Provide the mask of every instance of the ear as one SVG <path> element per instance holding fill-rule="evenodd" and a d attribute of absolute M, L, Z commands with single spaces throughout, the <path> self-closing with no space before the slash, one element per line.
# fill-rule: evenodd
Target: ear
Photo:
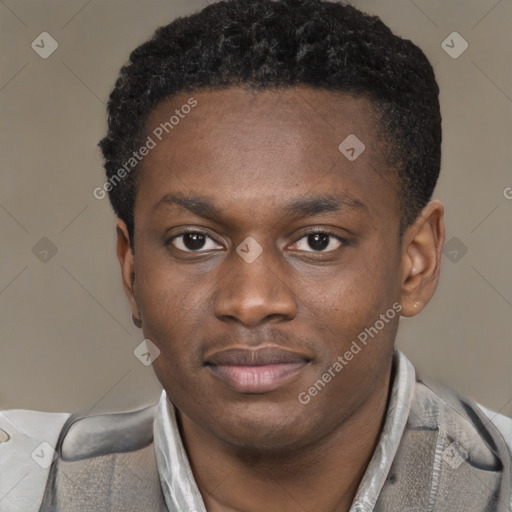
<path fill-rule="evenodd" d="M 408 317 L 413 316 L 420 312 L 430 300 L 436 290 L 439 278 L 443 244 L 445 238 L 444 215 L 444 207 L 440 201 L 432 201 L 425 207 L 416 221 L 405 232 L 402 239 L 402 276 L 401 299 L 402 308 L 401 315 Z"/>
<path fill-rule="evenodd" d="M 123 286 L 131 307 L 133 323 L 141 329 L 142 324 L 136 301 L 134 292 L 135 274 L 134 254 L 130 242 L 130 238 L 127 227 L 124 221 L 119 218 L 116 222 L 116 230 L 117 238 L 116 249 L 117 255 L 121 268 Z"/>

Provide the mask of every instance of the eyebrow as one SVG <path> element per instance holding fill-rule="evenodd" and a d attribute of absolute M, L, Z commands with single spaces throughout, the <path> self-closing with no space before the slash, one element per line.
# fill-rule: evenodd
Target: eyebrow
<path fill-rule="evenodd" d="M 306 217 L 324 213 L 343 211 L 350 209 L 368 209 L 365 204 L 347 194 L 343 193 L 336 195 L 326 195 L 315 197 L 300 198 L 284 206 L 284 217 Z M 221 210 L 216 206 L 211 198 L 207 196 L 199 195 L 185 196 L 181 194 L 165 194 L 154 206 L 153 211 L 156 211 L 167 206 L 177 205 L 200 217 L 209 218 L 217 218 L 221 216 Z"/>
<path fill-rule="evenodd" d="M 177 205 L 185 209 L 198 216 L 208 218 L 216 217 L 220 216 L 220 210 L 216 207 L 211 199 L 207 196 L 196 195 L 190 196 L 185 196 L 181 194 L 166 194 L 157 202 L 153 208 L 154 212 L 166 206 Z"/>
<path fill-rule="evenodd" d="M 352 209 L 367 209 L 366 205 L 357 199 L 347 194 L 343 193 L 336 195 L 328 195 L 316 197 L 298 199 L 285 206 L 284 210 L 286 216 L 312 216 L 317 214 L 341 211 Z"/>

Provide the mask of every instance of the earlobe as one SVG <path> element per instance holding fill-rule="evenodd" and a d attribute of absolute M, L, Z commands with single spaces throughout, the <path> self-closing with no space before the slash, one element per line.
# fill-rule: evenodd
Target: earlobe
<path fill-rule="evenodd" d="M 137 327 L 141 328 L 142 324 L 138 308 L 135 297 L 135 271 L 134 254 L 131 246 L 129 233 L 126 224 L 123 220 L 119 219 L 116 222 L 116 233 L 117 237 L 116 250 L 121 269 L 122 280 L 125 293 L 130 303 L 132 314 L 132 320 Z"/>
<path fill-rule="evenodd" d="M 135 326 L 139 328 L 142 328 L 142 322 L 140 318 L 141 317 L 137 317 L 133 315 L 132 316 L 132 320 Z"/>
<path fill-rule="evenodd" d="M 402 255 L 402 280 L 401 303 L 403 307 L 401 314 L 406 317 L 418 314 L 430 300 L 436 290 L 439 278 L 442 252 L 445 234 L 443 215 L 444 211 L 443 205 L 438 201 L 432 201 L 424 209 L 414 224 L 407 229 L 403 236 Z"/>

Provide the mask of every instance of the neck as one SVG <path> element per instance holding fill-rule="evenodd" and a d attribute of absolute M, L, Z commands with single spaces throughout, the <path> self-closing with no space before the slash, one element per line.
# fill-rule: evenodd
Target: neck
<path fill-rule="evenodd" d="M 387 407 L 390 376 L 389 371 L 383 383 L 353 414 L 326 436 L 305 447 L 282 450 L 254 450 L 231 446 L 205 430 L 177 411 L 183 439 L 199 489 L 203 497 L 208 512 L 230 512 L 266 510 L 271 503 L 272 509 L 287 512 L 302 510 L 314 510 L 318 512 L 348 512 L 354 499 L 359 485 L 378 442 Z"/>

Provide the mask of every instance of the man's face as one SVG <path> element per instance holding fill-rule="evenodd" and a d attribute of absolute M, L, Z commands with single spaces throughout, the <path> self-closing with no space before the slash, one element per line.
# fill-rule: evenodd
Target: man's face
<path fill-rule="evenodd" d="M 178 411 L 214 436 L 238 447 L 297 447 L 319 439 L 344 422 L 376 393 L 385 393 L 399 315 L 389 321 L 364 344 L 356 340 L 399 300 L 402 280 L 398 198 L 394 182 L 379 147 L 371 105 L 367 100 L 338 93 L 303 88 L 251 93 L 237 88 L 182 95 L 157 106 L 147 122 L 147 136 L 193 96 L 198 103 L 144 159 L 135 211 L 135 267 L 134 294 L 145 335 L 162 351 L 153 364 L 156 374 Z M 353 162 L 350 147 L 343 154 L 337 146 L 353 133 L 366 148 Z M 315 394 L 307 391 L 330 369 L 334 376 Z M 343 357 L 355 340 L 361 349 L 348 361 Z M 339 355 L 346 363 L 341 370 L 332 372 Z"/>

